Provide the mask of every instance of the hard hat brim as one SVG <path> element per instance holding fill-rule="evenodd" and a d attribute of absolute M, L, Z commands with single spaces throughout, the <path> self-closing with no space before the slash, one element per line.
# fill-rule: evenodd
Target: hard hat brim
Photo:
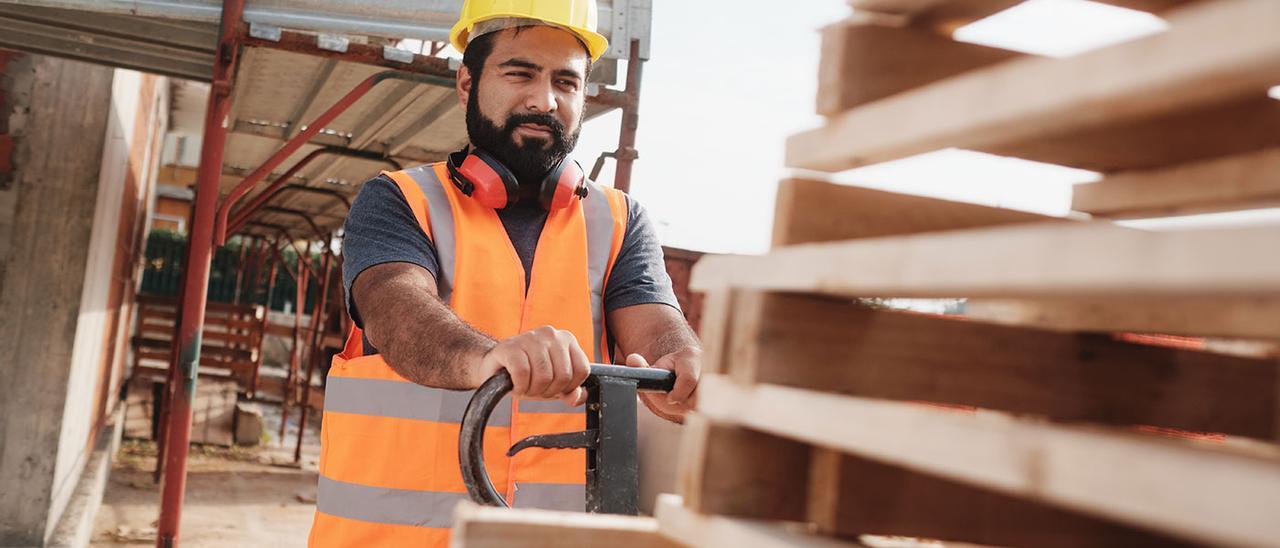
<path fill-rule="evenodd" d="M 461 53 L 465 53 L 470 33 L 478 23 L 489 20 L 508 17 L 529 19 L 528 15 L 516 13 L 495 13 L 470 21 L 458 21 L 450 31 L 450 43 Z M 590 57 L 593 62 L 599 59 L 608 49 L 608 40 L 599 33 L 578 27 L 565 25 L 549 21 L 548 24 L 574 34 L 580 39 L 587 48 Z"/>

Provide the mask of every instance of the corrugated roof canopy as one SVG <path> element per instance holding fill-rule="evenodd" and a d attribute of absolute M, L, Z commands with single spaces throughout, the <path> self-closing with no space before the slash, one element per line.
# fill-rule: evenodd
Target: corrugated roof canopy
<path fill-rule="evenodd" d="M 436 161 L 465 143 L 465 120 L 451 88 L 394 80 L 382 82 L 324 128 L 251 191 L 250 197 L 294 164 L 321 148 L 357 150 L 388 158 L 382 160 L 323 152 L 314 157 L 253 220 L 260 223 L 241 232 L 274 235 L 273 225 L 288 227 L 291 235 L 302 238 L 315 236 L 313 228 L 326 233 L 336 230 L 345 216 L 345 205 L 364 181 L 397 163 L 408 165 Z M 211 77 L 221 2 L 214 0 L 151 0 L 144 2 L 117 0 L 0 0 L 0 47 L 64 57 L 204 82 Z M 297 133 L 368 76 L 387 68 L 273 49 L 244 48 L 238 70 L 223 166 L 222 191 L 224 195 Z M 344 34 L 353 44 L 394 45 L 401 38 L 444 40 L 463 0 L 246 0 L 245 22 L 269 30 L 275 26 L 296 30 Z M 601 0 L 600 28 L 606 36 L 641 39 L 641 58 L 647 58 L 651 0 Z M 618 58 L 626 58 L 625 43 L 614 45 L 593 71 L 593 82 L 614 83 Z M 175 101 L 175 109 L 201 109 L 195 119 L 203 119 L 204 100 Z M 207 94 L 207 86 L 176 85 L 175 94 Z M 596 103 L 588 107 L 588 117 L 598 115 L 610 108 Z"/>

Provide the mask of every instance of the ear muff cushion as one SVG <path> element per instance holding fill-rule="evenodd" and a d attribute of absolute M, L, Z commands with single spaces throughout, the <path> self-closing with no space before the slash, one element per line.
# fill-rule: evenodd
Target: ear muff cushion
<path fill-rule="evenodd" d="M 575 160 L 566 159 L 550 172 L 542 185 L 540 196 L 540 202 L 545 209 L 552 211 L 567 207 L 571 204 L 574 198 L 580 196 L 579 189 L 585 185 L 585 174 Z"/>
<path fill-rule="evenodd" d="M 518 197 L 518 183 L 511 172 L 491 155 L 481 150 L 476 150 L 469 155 L 458 168 L 459 173 L 466 177 L 475 187 L 471 196 L 485 206 L 497 209 L 501 209 L 514 202 L 513 197 Z"/>

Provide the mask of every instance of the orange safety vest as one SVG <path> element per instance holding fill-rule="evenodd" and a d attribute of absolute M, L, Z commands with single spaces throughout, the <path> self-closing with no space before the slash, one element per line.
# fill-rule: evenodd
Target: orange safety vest
<path fill-rule="evenodd" d="M 311 546 L 446 546 L 455 505 L 468 497 L 459 468 L 457 451 L 460 419 L 473 391 L 453 391 L 416 385 L 400 376 L 376 354 L 363 356 L 361 331 L 356 327 L 349 336 L 345 349 L 333 359 L 325 396 L 317 508 L 309 541 Z M 450 182 L 443 162 L 387 174 L 396 183 L 438 253 L 438 294 L 461 319 L 498 340 L 548 324 L 571 332 L 597 363 L 604 361 L 608 346 L 603 309 L 604 284 L 619 252 L 627 223 L 627 207 L 623 193 L 588 181 L 589 195 L 569 207 L 550 212 L 537 245 L 527 292 L 523 266 L 494 210 L 466 197 Z M 528 450 L 508 459 L 506 449 L 526 436 L 585 429 L 585 414 L 558 401 L 518 400 L 497 407 L 486 430 L 484 456 L 493 483 L 512 506 L 583 511 L 585 496 L 585 450 Z"/>

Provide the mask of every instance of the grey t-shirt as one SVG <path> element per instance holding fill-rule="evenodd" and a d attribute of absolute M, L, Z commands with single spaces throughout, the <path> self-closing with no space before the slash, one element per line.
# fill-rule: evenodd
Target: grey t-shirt
<path fill-rule="evenodd" d="M 396 184 L 384 176 L 378 176 L 365 184 L 354 201 L 344 226 L 343 261 L 343 280 L 348 310 L 356 326 L 364 326 L 351 294 L 355 278 L 368 267 L 390 262 L 405 262 L 421 266 L 439 278 L 439 267 L 435 248 L 421 228 Z M 680 309 L 665 268 L 662 250 L 650 219 L 642 206 L 627 196 L 628 221 L 620 251 L 606 284 L 603 304 L 606 312 L 644 303 L 661 303 Z M 515 205 L 497 212 L 524 267 L 527 288 L 537 242 L 547 218 L 547 212 L 536 203 Z M 374 352 L 365 340 L 366 353 Z"/>

